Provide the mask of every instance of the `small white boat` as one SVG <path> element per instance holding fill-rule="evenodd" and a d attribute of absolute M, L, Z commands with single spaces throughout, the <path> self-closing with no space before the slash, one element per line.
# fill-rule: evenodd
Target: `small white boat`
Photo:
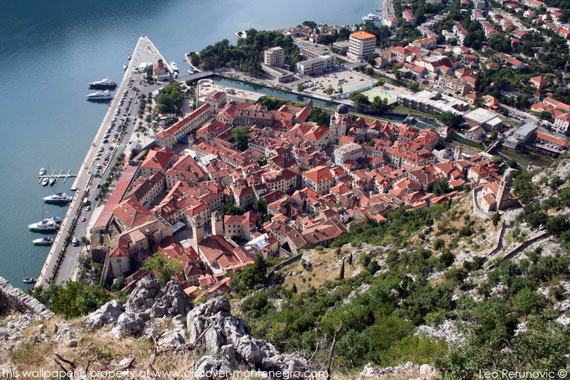
<path fill-rule="evenodd" d="M 43 238 L 34 239 L 33 242 L 34 245 L 50 245 L 54 242 L 53 241 L 50 237 L 41 237 Z"/>
<path fill-rule="evenodd" d="M 41 180 L 42 187 L 43 186 L 47 186 L 49 183 L 49 178 L 45 177 Z"/>
<path fill-rule="evenodd" d="M 54 176 L 55 177 L 51 177 L 49 180 L 49 185 L 52 186 L 56 183 L 57 178 Z"/>
<path fill-rule="evenodd" d="M 24 282 L 22 283 L 28 284 L 32 284 L 37 282 L 37 279 L 29 277 L 25 277 L 22 281 Z"/>
<path fill-rule="evenodd" d="M 103 90 L 105 91 L 99 91 L 86 95 L 87 100 L 94 101 L 107 101 L 112 99 L 112 96 L 108 90 Z"/>
<path fill-rule="evenodd" d="M 44 168 L 41 168 L 39 172 L 39 176 L 42 176 L 46 174 L 47 172 L 48 171 Z"/>

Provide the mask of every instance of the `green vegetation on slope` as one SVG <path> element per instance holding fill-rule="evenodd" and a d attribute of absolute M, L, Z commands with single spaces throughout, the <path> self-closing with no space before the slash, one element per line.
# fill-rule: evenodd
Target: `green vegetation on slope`
<path fill-rule="evenodd" d="M 268 48 L 278 46 L 283 47 L 285 55 L 285 64 L 294 67 L 300 59 L 300 50 L 293 42 L 292 38 L 275 31 L 257 31 L 254 29 L 248 29 L 246 39 L 239 39 L 236 46 L 230 44 L 227 39 L 221 41 L 207 47 L 198 54 L 194 53 L 191 56 L 191 61 L 194 66 L 200 66 L 206 70 L 210 70 L 225 67 L 231 67 L 250 74 L 259 75 L 263 72 L 260 64 L 263 60 L 263 51 Z"/>

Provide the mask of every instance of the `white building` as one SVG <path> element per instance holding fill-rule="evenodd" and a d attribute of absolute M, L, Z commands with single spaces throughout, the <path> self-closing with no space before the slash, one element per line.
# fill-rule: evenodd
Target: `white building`
<path fill-rule="evenodd" d="M 351 34 L 349 40 L 349 46 L 347 56 L 351 59 L 355 61 L 361 61 L 371 55 L 374 54 L 376 45 L 376 36 L 370 33 L 363 31 L 359 31 Z"/>
<path fill-rule="evenodd" d="M 364 151 L 361 145 L 354 143 L 347 143 L 339 146 L 334 150 L 334 160 L 336 165 L 342 166 L 344 162 L 350 160 L 355 161 L 359 159 L 364 156 Z"/>
<path fill-rule="evenodd" d="M 284 65 L 284 52 L 283 48 L 279 47 L 274 47 L 264 51 L 264 63 L 267 65 L 280 67 Z"/>
<path fill-rule="evenodd" d="M 324 55 L 319 57 L 303 61 L 297 63 L 296 67 L 298 72 L 304 75 L 311 75 L 318 74 L 330 69 L 334 68 L 335 62 L 335 56 Z"/>

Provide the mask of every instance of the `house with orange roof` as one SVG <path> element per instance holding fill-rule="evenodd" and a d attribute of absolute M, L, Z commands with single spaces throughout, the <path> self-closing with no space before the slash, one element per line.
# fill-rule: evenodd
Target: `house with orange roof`
<path fill-rule="evenodd" d="M 329 168 L 325 166 L 318 166 L 304 172 L 303 171 L 302 177 L 303 185 L 316 192 L 320 194 L 325 194 L 329 192 L 330 188 L 334 186 L 335 180 Z"/>
<path fill-rule="evenodd" d="M 250 211 L 249 211 L 241 215 L 224 215 L 224 235 L 227 237 L 231 237 L 235 236 L 243 240 L 251 240 L 254 236 L 253 234 L 261 220 L 258 216 Z"/>
<path fill-rule="evenodd" d="M 148 177 L 157 172 L 165 173 L 166 170 L 178 157 L 171 148 L 161 148 L 157 149 L 155 148 L 148 152 L 140 167 L 140 172 L 142 177 Z"/>
<path fill-rule="evenodd" d="M 171 148 L 180 140 L 184 139 L 190 132 L 199 128 L 204 124 L 211 119 L 214 114 L 214 109 L 209 104 L 205 103 L 177 122 L 161 131 L 160 131 L 155 134 L 156 142 L 159 147 L 164 147 Z"/>
<path fill-rule="evenodd" d="M 569 130 L 570 124 L 570 113 L 562 113 L 555 117 L 555 123 L 554 121 L 555 128 L 561 130 L 565 132 Z"/>
<path fill-rule="evenodd" d="M 218 235 L 208 235 L 198 243 L 198 253 L 203 262 L 208 266 L 215 279 L 220 279 L 227 273 L 227 269 L 237 264 L 253 262 L 253 258 L 244 250 L 239 247 L 234 243 L 227 240 L 224 236 Z"/>

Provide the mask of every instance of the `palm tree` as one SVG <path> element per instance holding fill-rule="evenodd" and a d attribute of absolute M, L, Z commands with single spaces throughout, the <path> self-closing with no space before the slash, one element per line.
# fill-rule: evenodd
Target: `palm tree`
<path fill-rule="evenodd" d="M 89 240 L 86 236 L 82 236 L 80 239 L 80 244 L 85 247 L 89 245 Z"/>

